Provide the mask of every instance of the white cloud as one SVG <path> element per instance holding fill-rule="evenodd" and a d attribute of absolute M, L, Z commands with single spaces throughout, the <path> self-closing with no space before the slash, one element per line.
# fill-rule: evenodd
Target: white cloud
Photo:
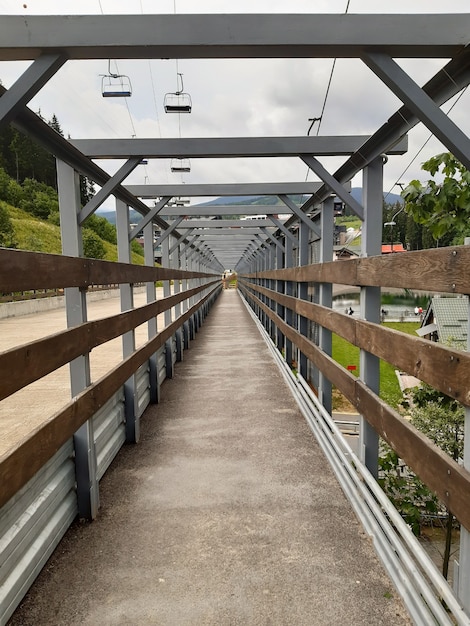
<path fill-rule="evenodd" d="M 177 70 L 183 72 L 185 87 L 193 98 L 193 113 L 185 117 L 166 115 L 163 110 L 164 93 L 176 90 L 176 62 L 160 60 L 142 61 L 122 60 L 118 62 L 119 72 L 131 76 L 134 96 L 126 101 L 101 98 L 100 74 L 107 72 L 107 61 L 69 61 L 30 103 L 32 110 L 40 110 L 46 118 L 57 115 L 65 133 L 75 138 L 94 137 L 174 137 L 265 135 L 305 135 L 309 125 L 308 119 L 320 115 L 332 65 L 332 59 L 295 59 L 229 60 L 180 60 Z M 339 59 L 336 64 L 328 99 L 320 130 L 325 135 L 374 133 L 401 105 L 397 98 L 358 60 Z M 248 182 L 258 180 L 304 180 L 307 173 L 306 166 L 296 159 L 224 159 L 193 161 L 191 173 L 182 178 L 187 182 Z M 0 0 L 0 14 L 58 14 L 117 13 L 174 13 L 173 0 L 47 0 Z M 199 0 L 176 0 L 177 13 L 318 12 L 344 13 L 346 0 Z M 388 13 L 439 13 L 468 12 L 468 0 L 414 0 L 394 0 L 386 9 Z M 409 133 L 409 154 L 390 158 L 385 170 L 385 190 L 390 189 L 428 138 L 430 132 L 420 125 Z M 148 166 L 137 168 L 128 182 L 172 182 L 182 179 L 169 171 L 169 162 L 151 161 Z M 400 60 L 401 64 L 420 85 L 427 81 L 446 62 L 431 60 Z M 444 147 L 434 137 L 405 173 L 404 180 L 422 176 L 420 163 Z M 26 67 L 26 63 L 0 63 L 0 77 L 8 87 Z M 383 5 L 375 0 L 350 0 L 349 13 L 381 12 Z M 470 131 L 467 112 L 469 96 L 465 94 L 451 115 L 466 133 Z M 334 171 L 344 159 L 322 159 L 329 170 Z M 111 173 L 118 166 L 108 162 L 103 164 Z M 360 177 L 355 177 L 353 184 L 361 184 Z"/>

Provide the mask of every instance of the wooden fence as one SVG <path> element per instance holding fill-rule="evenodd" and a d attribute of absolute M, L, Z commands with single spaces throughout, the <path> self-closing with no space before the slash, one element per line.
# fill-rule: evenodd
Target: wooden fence
<path fill-rule="evenodd" d="M 181 303 L 186 302 L 185 311 L 176 319 L 96 382 L 91 384 L 26 438 L 12 447 L 0 460 L 1 479 L 0 486 L 0 508 L 35 474 L 86 421 L 91 418 L 138 369 L 147 360 L 188 320 L 197 313 L 221 286 L 220 276 L 204 273 L 143 266 L 5 249 L 0 249 L 0 294 L 37 289 L 53 290 L 74 287 L 85 291 L 96 285 L 156 283 L 162 281 L 198 281 L 197 285 L 141 307 L 102 319 L 87 322 L 33 342 L 15 347 L 0 354 L 0 401 L 24 387 L 63 366 L 100 345 L 124 334 Z"/>
<path fill-rule="evenodd" d="M 239 286 L 249 301 L 269 318 L 286 338 L 291 341 L 356 408 L 376 431 L 439 497 L 466 528 L 470 531 L 470 473 L 448 456 L 357 378 L 336 362 L 310 339 L 288 324 L 276 312 L 279 305 L 337 334 L 349 342 L 427 383 L 465 405 L 470 407 L 470 354 L 466 352 L 390 329 L 378 324 L 356 319 L 323 306 L 285 294 L 287 283 L 331 283 L 368 287 L 398 287 L 403 289 L 466 295 L 470 294 L 470 246 L 454 247 L 375 257 L 363 258 L 277 270 L 259 272 L 239 278 Z M 277 281 L 275 290 L 264 286 L 267 281 Z"/>

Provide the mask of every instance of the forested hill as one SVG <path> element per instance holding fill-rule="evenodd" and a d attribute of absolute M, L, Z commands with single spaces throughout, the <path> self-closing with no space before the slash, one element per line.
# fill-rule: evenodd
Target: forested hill
<path fill-rule="evenodd" d="M 8 175 L 4 169 L 0 167 L 0 247 L 5 247 L 59 254 L 62 249 L 61 243 L 60 220 L 57 192 L 53 187 L 31 178 L 25 178 L 21 184 Z M 113 261 L 117 261 L 116 227 L 103 217 L 91 215 L 82 231 L 84 255 L 88 257 Z M 143 264 L 143 249 L 135 240 L 132 245 L 133 255 L 133 263 Z"/>
<path fill-rule="evenodd" d="M 56 189 L 56 169 L 55 158 L 41 146 L 35 143 L 30 137 L 19 132 L 10 125 L 0 127 L 0 165 L 7 174 L 18 183 L 22 183 L 27 178 L 34 179 Z M 47 122 L 50 127 L 63 136 L 58 120 L 55 115 Z"/>

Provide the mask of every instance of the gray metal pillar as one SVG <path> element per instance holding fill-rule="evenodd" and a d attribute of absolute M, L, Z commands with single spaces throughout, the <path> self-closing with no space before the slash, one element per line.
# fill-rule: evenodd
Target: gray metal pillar
<path fill-rule="evenodd" d="M 283 268 L 284 262 L 284 254 L 282 248 L 278 246 L 276 249 L 276 269 L 279 270 Z M 276 345 L 279 351 L 282 351 L 284 348 L 284 336 L 282 332 L 277 327 L 276 336 Z M 275 283 L 275 288 L 278 293 L 284 293 L 284 287 L 285 281 L 277 280 Z M 276 307 L 276 312 L 278 316 L 282 319 L 284 319 L 285 310 L 284 306 L 278 303 Z M 284 248 L 287 247 L 285 243 Z"/>
<path fill-rule="evenodd" d="M 309 249 L 310 227 L 302 221 L 299 228 L 299 266 L 308 265 L 309 259 Z M 308 361 L 306 356 L 299 351 L 298 369 L 301 376 L 308 380 Z M 300 333 L 306 337 L 308 337 L 308 319 L 302 316 L 298 316 L 298 328 Z M 304 282 L 298 284 L 298 299 L 308 300 L 308 283 Z"/>
<path fill-rule="evenodd" d="M 284 268 L 289 268 L 293 266 L 293 242 L 290 238 L 286 238 L 286 249 L 284 263 Z M 285 359 L 288 365 L 291 367 L 294 359 L 293 348 L 292 342 L 286 337 L 285 344 Z M 286 324 L 292 327 L 294 316 L 293 312 L 289 307 L 285 307 L 285 319 Z M 286 295 L 290 296 L 294 296 L 294 285 L 293 281 L 285 281 L 284 286 Z"/>
<path fill-rule="evenodd" d="M 136 377 L 135 374 L 128 379 L 124 385 L 126 424 L 126 441 L 129 443 L 135 443 L 139 441 L 140 435 L 140 418 L 138 412 L 138 403 Z M 131 251 L 129 235 L 129 208 L 127 204 L 120 200 L 116 200 L 116 220 L 118 251 L 118 262 L 131 263 Z M 134 308 L 133 288 L 133 284 L 120 284 L 121 312 Z M 124 359 L 131 355 L 135 350 L 135 331 L 131 330 L 122 336 L 122 350 Z"/>
<path fill-rule="evenodd" d="M 460 537 L 459 558 L 458 563 L 455 563 L 454 578 L 454 589 L 467 613 L 470 613 L 470 533 L 462 524 L 460 527 Z M 464 468 L 470 471 L 470 407 L 465 407 L 464 446 L 463 462 Z M 470 305 L 469 303 L 468 313 L 467 351 L 470 351 Z M 470 245 L 470 237 L 465 237 L 465 245 Z"/>
<path fill-rule="evenodd" d="M 183 346 L 184 350 L 188 350 L 190 343 L 190 326 L 189 321 L 185 321 L 183 325 Z M 180 265 L 183 270 L 188 270 L 187 253 L 187 249 L 185 248 L 182 253 L 180 259 Z M 183 314 L 187 312 L 189 308 L 190 304 L 187 298 L 182 302 L 182 312 Z M 185 278 L 182 282 L 183 291 L 187 291 L 190 287 L 189 279 Z"/>
<path fill-rule="evenodd" d="M 165 352 L 166 374 L 167 378 L 173 378 L 173 338 L 171 337 L 165 342 Z M 169 252 L 170 246 L 170 237 L 168 233 L 168 237 L 163 238 L 161 245 L 162 249 L 162 265 L 167 268 L 170 268 L 170 256 Z M 163 294 L 165 298 L 171 295 L 171 287 L 170 280 L 165 280 L 163 283 Z M 164 313 L 164 318 L 165 328 L 172 323 L 172 314 L 171 309 L 166 309 Z"/>
<path fill-rule="evenodd" d="M 99 506 L 99 485 L 97 477 L 96 458 L 93 423 L 91 418 L 76 432 L 73 438 L 74 442 L 78 509 L 79 517 L 90 521 L 96 517 Z M 78 257 L 83 256 L 82 237 L 81 229 L 78 223 L 78 216 L 80 209 L 80 196 L 79 175 L 68 165 L 61 161 L 57 161 L 58 189 L 62 247 L 63 254 Z M 76 288 L 65 288 L 65 295 L 67 323 L 68 328 L 76 326 L 87 321 L 86 292 Z M 75 396 L 89 386 L 91 381 L 90 373 L 89 352 L 71 361 L 70 368 L 71 396 Z"/>
<path fill-rule="evenodd" d="M 320 258 L 321 263 L 329 262 L 333 260 L 334 222 L 334 207 L 333 198 L 329 197 L 323 204 L 321 215 L 321 225 Z M 327 411 L 331 414 L 332 410 L 332 387 L 331 383 L 320 371 L 318 391 L 319 399 Z M 331 356 L 332 352 L 332 331 L 320 326 L 319 335 L 319 346 L 326 354 Z M 332 308 L 332 287 L 331 283 L 319 283 L 319 304 L 326 307 Z"/>
<path fill-rule="evenodd" d="M 157 368 L 158 358 L 157 353 L 153 353 L 149 359 L 150 400 L 151 402 L 156 403 L 160 401 L 160 388 L 158 378 L 158 366 Z M 143 229 L 144 237 L 144 259 L 146 266 L 155 267 L 154 250 L 154 244 L 153 223 L 149 222 Z M 146 282 L 146 286 L 147 304 L 157 300 L 156 294 L 155 281 Z M 156 336 L 157 332 L 157 320 L 155 316 L 148 321 L 148 336 L 149 340 Z"/>
<path fill-rule="evenodd" d="M 177 361 L 181 361 L 183 358 L 183 328 L 178 328 L 175 333 L 176 347 L 176 357 Z M 176 269 L 180 269 L 179 245 L 177 245 L 176 248 L 173 245 L 173 251 L 170 256 L 171 266 Z M 181 303 L 177 303 L 174 308 L 175 319 L 181 318 Z M 174 293 L 181 293 L 181 284 L 179 279 L 174 279 Z"/>
<path fill-rule="evenodd" d="M 361 242 L 362 246 L 361 255 L 365 257 L 381 255 L 382 233 L 383 189 L 383 162 L 382 157 L 378 157 L 364 169 L 363 178 L 363 193 L 364 219 Z M 376 432 L 362 416 L 360 422 L 360 457 L 373 476 L 378 477 L 378 458 L 379 438 Z M 360 295 L 360 312 L 361 318 L 374 323 L 380 323 L 380 310 L 381 292 L 379 287 L 362 287 Z M 380 361 L 378 357 L 362 349 L 360 353 L 360 373 L 361 379 L 374 393 L 379 394 L 380 372 Z"/>
<path fill-rule="evenodd" d="M 276 268 L 276 258 L 277 247 L 273 244 L 271 244 L 270 249 L 270 258 L 269 269 L 272 270 Z M 276 335 L 276 327 L 274 321 L 270 321 L 270 336 L 273 341 L 275 341 Z M 274 291 L 276 290 L 276 282 L 273 278 L 269 281 L 270 289 Z M 270 306 L 271 310 L 276 311 L 276 303 L 274 299 L 270 299 Z"/>

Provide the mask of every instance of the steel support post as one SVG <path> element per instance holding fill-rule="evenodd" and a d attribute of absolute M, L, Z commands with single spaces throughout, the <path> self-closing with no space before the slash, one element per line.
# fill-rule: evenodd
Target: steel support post
<path fill-rule="evenodd" d="M 299 266 L 308 265 L 309 259 L 309 247 L 310 229 L 308 224 L 304 222 L 301 222 L 299 228 Z M 302 352 L 298 351 L 299 355 L 298 366 L 300 374 L 307 380 L 308 378 L 308 362 L 307 358 Z M 298 318 L 298 327 L 299 331 L 303 336 L 308 337 L 308 319 L 299 315 Z M 298 299 L 307 300 L 309 299 L 308 288 L 308 283 L 304 282 L 298 284 Z"/>
<path fill-rule="evenodd" d="M 269 269 L 271 270 L 275 269 L 276 265 L 276 253 L 277 247 L 272 243 L 269 248 L 270 252 L 270 260 Z M 276 335 L 276 329 L 274 321 L 270 320 L 270 337 L 274 342 Z M 273 312 L 277 311 L 276 310 L 276 302 L 271 297 L 270 302 L 270 307 Z M 269 280 L 270 289 L 274 291 L 276 288 L 276 281 L 273 279 Z"/>
<path fill-rule="evenodd" d="M 136 374 L 134 374 L 124 384 L 125 407 L 126 423 L 126 441 L 129 443 L 135 443 L 139 441 L 140 435 L 140 418 L 138 412 L 138 400 L 137 393 Z M 129 206 L 124 202 L 118 199 L 116 201 L 116 219 L 118 254 L 118 261 L 124 263 L 131 263 L 131 249 L 129 235 Z M 127 283 L 120 285 L 120 295 L 121 311 L 125 311 L 134 308 L 133 284 Z M 135 350 L 135 331 L 131 330 L 122 335 L 122 350 L 124 359 L 131 355 Z"/>
<path fill-rule="evenodd" d="M 293 240 L 289 238 L 286 238 L 286 249 L 284 263 L 284 268 L 289 268 L 293 266 L 293 257 L 294 253 L 293 246 Z M 285 359 L 288 365 L 292 367 L 294 357 L 293 350 L 293 344 L 287 337 L 285 340 Z M 286 306 L 285 311 L 284 321 L 292 328 L 294 316 L 292 309 Z M 289 296 L 294 296 L 294 282 L 289 280 L 284 283 L 285 294 Z"/>
<path fill-rule="evenodd" d="M 276 270 L 282 269 L 284 262 L 285 251 L 286 243 L 284 246 L 284 251 L 280 246 L 276 247 Z M 278 350 L 282 352 L 284 348 L 284 336 L 280 329 L 276 327 L 276 339 L 275 339 Z M 276 286 L 275 288 L 278 294 L 284 293 L 284 289 L 285 281 L 278 280 L 274 282 Z M 277 303 L 276 310 L 277 315 L 282 319 L 284 319 L 285 309 L 283 305 Z M 284 241 L 288 238 L 284 237 Z"/>
<path fill-rule="evenodd" d="M 176 344 L 176 357 L 177 361 L 181 361 L 183 358 L 183 332 L 182 328 L 177 329 L 175 334 Z M 173 252 L 171 252 L 170 259 L 172 266 L 176 269 L 180 269 L 179 243 L 178 245 L 172 247 Z M 177 303 L 174 308 L 175 319 L 181 318 L 181 303 Z M 174 293 L 181 293 L 181 284 L 180 279 L 174 279 Z"/>
<path fill-rule="evenodd" d="M 382 234 L 383 188 L 383 157 L 378 157 L 363 170 L 363 190 L 364 218 L 361 243 L 362 247 L 361 254 L 364 258 L 381 254 Z M 360 457 L 373 476 L 378 477 L 378 460 L 379 438 L 372 426 L 361 416 L 360 423 Z M 381 292 L 379 287 L 362 287 L 360 294 L 360 312 L 361 318 L 373 323 L 380 323 L 380 310 Z M 362 349 L 360 353 L 360 373 L 361 379 L 374 393 L 379 394 L 380 372 L 380 361 L 378 357 Z"/>
<path fill-rule="evenodd" d="M 261 269 L 264 273 L 268 268 L 268 251 L 265 247 L 262 250 L 262 265 Z M 262 311 L 263 325 L 266 331 L 269 332 L 269 317 L 266 312 Z M 269 299 L 266 295 L 262 295 L 261 299 L 265 305 L 269 307 Z M 268 282 L 269 282 L 266 278 L 262 278 L 261 281 L 262 286 L 266 288 L 268 287 Z"/>
<path fill-rule="evenodd" d="M 91 520 L 96 517 L 99 507 L 99 486 L 97 475 L 93 420 L 89 419 L 86 423 L 81 426 L 73 437 L 75 453 L 75 467 L 77 487 L 77 497 L 79 518 Z M 63 254 L 76 257 L 83 257 L 82 234 L 78 221 L 78 217 L 80 210 L 80 195 L 79 174 L 67 164 L 61 161 L 57 161 L 58 190 L 62 247 Z M 65 288 L 65 296 L 67 323 L 68 328 L 79 325 L 87 321 L 86 291 L 82 291 L 78 288 Z M 89 352 L 70 362 L 70 374 L 71 394 L 73 398 L 91 384 L 90 372 Z"/>
<path fill-rule="evenodd" d="M 187 320 L 183 325 L 183 349 L 186 350 L 189 348 L 189 340 L 190 336 L 189 327 L 189 323 Z M 187 270 L 186 250 L 184 249 L 181 254 L 180 261 L 180 265 L 183 270 Z M 186 298 L 182 303 L 182 312 L 184 315 L 189 308 L 189 303 Z M 189 280 L 185 277 L 182 282 L 182 287 L 185 292 L 189 289 Z"/>
<path fill-rule="evenodd" d="M 470 532 L 462 524 L 460 527 L 460 537 L 459 558 L 458 563 L 455 563 L 454 580 L 454 589 L 467 613 L 470 613 Z M 464 445 L 463 462 L 464 468 L 470 471 L 470 408 L 465 406 Z M 470 351 L 470 303 L 468 309 L 467 347 L 467 351 Z M 470 237 L 465 237 L 465 245 L 470 245 Z"/>
<path fill-rule="evenodd" d="M 321 214 L 321 232 L 322 236 L 320 242 L 320 263 L 332 262 L 333 258 L 334 226 L 334 211 L 333 198 L 329 197 L 323 204 Z M 320 401 L 328 412 L 332 414 L 332 386 L 330 381 L 320 371 L 318 391 Z M 331 330 L 320 326 L 319 335 L 319 346 L 323 352 L 331 356 L 332 352 L 332 334 Z M 332 283 L 320 283 L 318 287 L 319 289 L 319 304 L 328 308 L 332 307 Z"/>
<path fill-rule="evenodd" d="M 158 356 L 156 352 L 149 357 L 150 402 L 157 403 L 160 399 L 160 388 L 158 378 Z M 153 240 L 154 235 L 153 230 L 153 225 L 150 221 L 143 229 L 144 239 L 144 261 L 146 266 L 155 267 Z M 146 287 L 147 303 L 155 302 L 157 299 L 155 282 L 151 281 L 146 283 Z M 148 322 L 148 336 L 149 340 L 156 336 L 157 332 L 157 318 L 153 317 Z"/>
<path fill-rule="evenodd" d="M 165 351 L 166 373 L 167 378 L 173 378 L 173 337 L 170 337 L 165 343 Z M 171 267 L 169 249 L 170 251 L 170 233 L 165 233 L 159 238 L 161 239 L 162 259 L 162 265 L 167 268 Z M 163 294 L 165 298 L 171 295 L 171 281 L 166 279 L 163 283 Z M 166 309 L 164 313 L 164 323 L 165 327 L 170 326 L 172 319 L 172 314 L 171 309 Z M 168 234 L 168 236 L 164 236 L 164 234 Z"/>

